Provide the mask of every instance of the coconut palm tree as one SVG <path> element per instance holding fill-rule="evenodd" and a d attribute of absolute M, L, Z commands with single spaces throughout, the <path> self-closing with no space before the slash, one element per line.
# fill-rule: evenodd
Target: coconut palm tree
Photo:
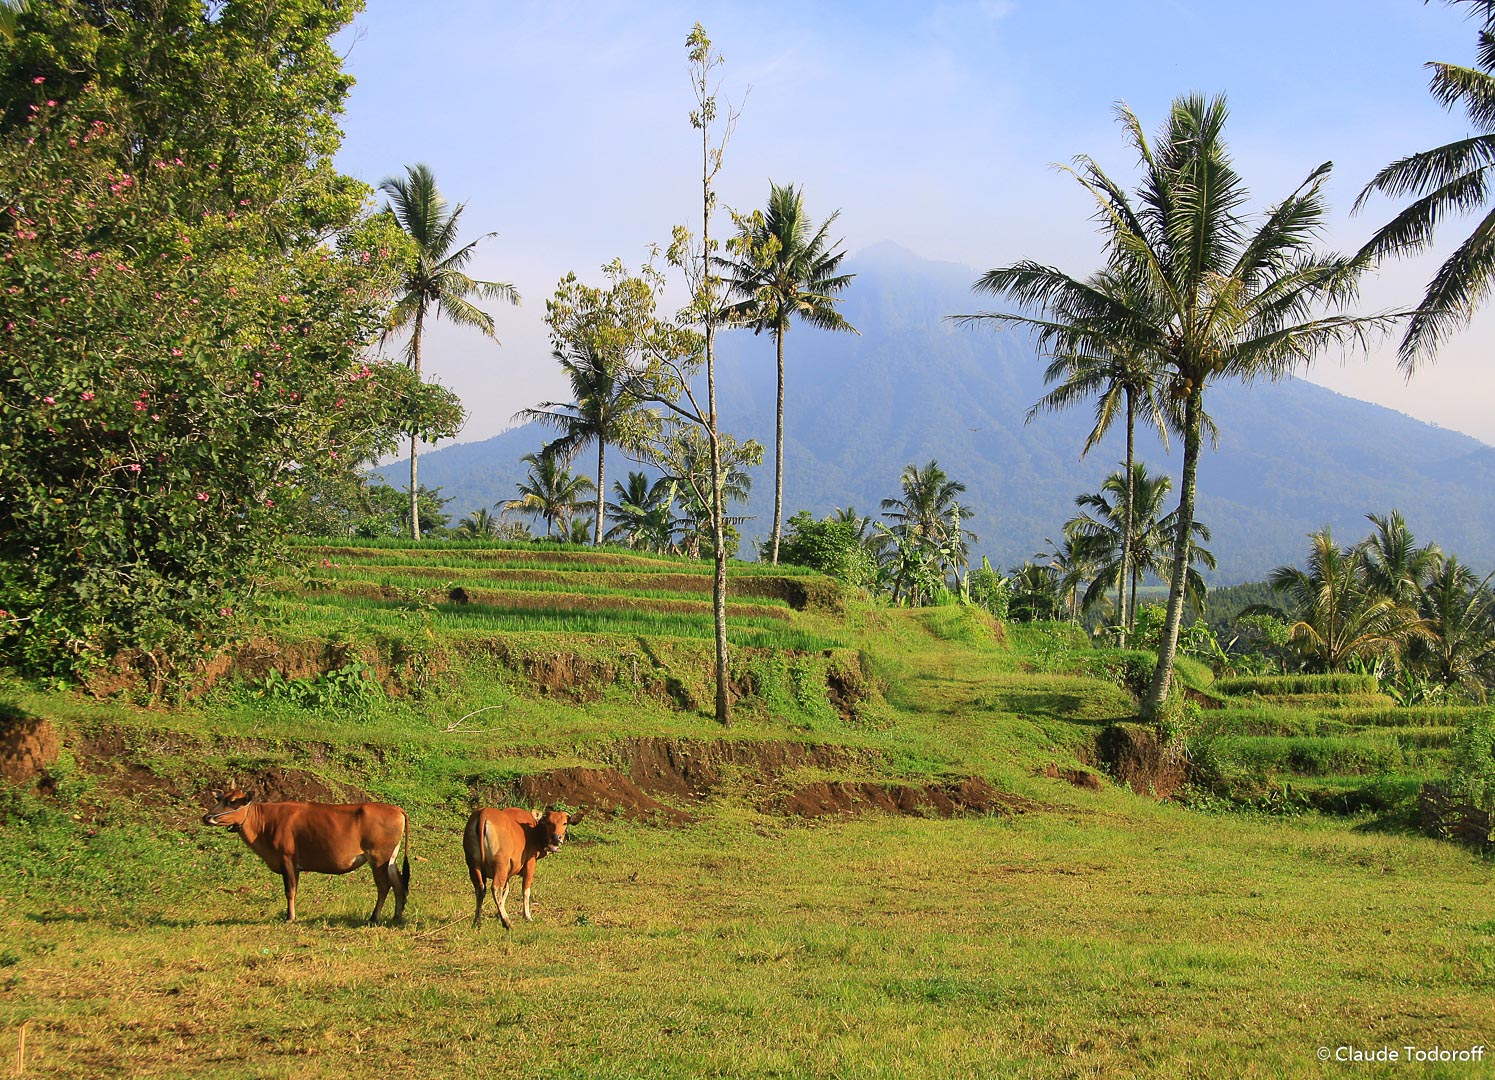
<path fill-rule="evenodd" d="M 1427 630 L 1427 637 L 1419 642 L 1415 651 L 1418 666 L 1448 688 L 1461 687 L 1479 700 L 1485 700 L 1485 682 L 1495 671 L 1495 592 L 1491 588 L 1495 573 L 1478 580 L 1474 572 L 1454 556 L 1447 556 L 1420 585 L 1418 606 Z"/>
<path fill-rule="evenodd" d="M 1436 226 L 1449 213 L 1471 213 L 1490 203 L 1495 170 L 1495 0 L 1448 0 L 1470 5 L 1481 24 L 1475 67 L 1436 62 L 1425 65 L 1433 71 L 1429 90 L 1445 109 L 1462 107 L 1476 133 L 1401 159 L 1383 167 L 1358 196 L 1351 213 L 1361 210 L 1374 192 L 1394 199 L 1410 196 L 1413 201 L 1371 237 L 1358 254 L 1367 261 L 1416 254 L 1432 246 Z M 1439 344 L 1465 325 L 1495 285 L 1495 207 L 1488 210 L 1470 234 L 1439 267 L 1413 313 L 1398 349 L 1399 364 L 1410 377 L 1421 362 L 1431 359 Z"/>
<path fill-rule="evenodd" d="M 614 501 L 609 502 L 606 508 L 613 525 L 606 534 L 606 539 L 624 543 L 631 547 L 664 552 L 669 550 L 674 517 L 673 512 L 674 489 L 671 482 L 663 478 L 651 482 L 645 472 L 629 471 L 627 485 L 614 481 Z"/>
<path fill-rule="evenodd" d="M 470 514 L 459 523 L 456 529 L 456 535 L 461 538 L 488 539 L 498 535 L 499 521 L 485 508 L 480 508 Z"/>
<path fill-rule="evenodd" d="M 1161 509 L 1173 482 L 1167 475 L 1150 475 L 1144 462 L 1134 464 L 1130 485 L 1120 471 L 1107 477 L 1099 492 L 1082 494 L 1074 500 L 1083 512 L 1065 523 L 1064 532 L 1089 559 L 1094 573 L 1081 603 L 1086 610 L 1099 601 L 1107 588 L 1117 588 L 1117 612 L 1135 612 L 1137 587 L 1148 573 L 1160 575 L 1166 572 L 1172 527 L 1175 523 L 1177 510 L 1164 514 Z M 1195 564 L 1215 569 L 1215 556 L 1201 545 L 1211 539 L 1210 529 L 1202 523 L 1194 522 L 1194 541 L 1185 593 L 1191 608 L 1197 610 L 1205 594 L 1205 584 Z M 1129 495 L 1133 506 L 1129 529 L 1126 509 Z"/>
<path fill-rule="evenodd" d="M 1331 672 L 1344 671 L 1351 660 L 1398 662 L 1402 648 L 1415 637 L 1427 637 L 1427 631 L 1414 608 L 1370 587 L 1366 581 L 1364 552 L 1358 547 L 1340 549 L 1335 543 L 1328 527 L 1309 536 L 1311 547 L 1306 569 L 1282 565 L 1270 573 L 1268 583 L 1291 600 L 1298 615 L 1288 631 L 1299 652 L 1311 663 Z"/>
<path fill-rule="evenodd" d="M 595 488 L 591 479 L 584 476 L 572 476 L 558 460 L 551 455 L 530 453 L 520 459 L 531 467 L 526 479 L 517 484 L 520 498 L 500 504 L 501 513 L 516 512 L 538 516 L 547 523 L 547 538 L 552 537 L 558 522 L 565 538 L 570 519 L 583 504 L 585 496 Z"/>
<path fill-rule="evenodd" d="M 16 27 L 16 17 L 27 12 L 29 6 L 26 0 L 0 0 L 0 41 L 10 42 L 14 40 Z"/>
<path fill-rule="evenodd" d="M 950 480 L 935 460 L 921 468 L 911 464 L 905 467 L 900 477 L 901 497 L 884 498 L 880 503 L 883 514 L 891 523 L 888 530 L 899 544 L 930 557 L 938 574 L 944 577 L 968 565 L 969 542 L 980 540 L 978 536 L 964 528 L 964 522 L 973 516 L 973 511 L 957 502 L 957 496 L 967 489 L 964 483 Z M 895 601 L 902 582 L 901 576 L 895 583 Z"/>
<path fill-rule="evenodd" d="M 1313 240 L 1326 220 L 1322 189 L 1330 170 L 1328 162 L 1313 170 L 1295 190 L 1253 222 L 1243 211 L 1249 195 L 1231 161 L 1222 135 L 1227 113 L 1224 99 L 1193 95 L 1177 99 L 1155 145 L 1129 108 L 1118 105 L 1118 116 L 1140 161 L 1141 179 L 1132 197 L 1089 157 L 1080 157 L 1071 171 L 1095 200 L 1108 248 L 1107 271 L 1126 279 L 1125 290 L 1106 290 L 1032 260 L 988 271 L 974 287 L 1058 318 L 1042 318 L 1021 313 L 982 313 L 962 319 L 992 318 L 1033 328 L 1042 346 L 1053 347 L 1103 334 L 1158 358 L 1183 444 L 1180 499 L 1169 577 L 1169 596 L 1156 670 L 1141 710 L 1146 719 L 1159 718 L 1170 687 L 1186 596 L 1204 418 L 1204 391 L 1211 380 L 1285 377 L 1328 345 L 1360 342 L 1370 328 L 1387 325 L 1391 318 L 1337 313 L 1352 297 L 1363 262 L 1313 252 Z"/>
<path fill-rule="evenodd" d="M 570 384 L 574 401 L 566 404 L 547 402 L 516 414 L 515 420 L 536 421 L 561 430 L 561 436 L 544 447 L 542 454 L 557 456 L 563 464 L 569 464 L 580 451 L 595 443 L 597 450 L 596 508 L 593 537 L 594 546 L 602 542 L 605 525 L 606 448 L 610 443 L 626 450 L 640 448 L 658 427 L 657 414 L 646 408 L 637 395 L 634 374 L 624 355 L 610 355 L 599 342 L 588 340 L 554 352 Z"/>
<path fill-rule="evenodd" d="M 1091 398 L 1095 398 L 1095 423 L 1081 451 L 1082 458 L 1102 440 L 1119 416 L 1124 416 L 1125 456 L 1121 476 L 1125 485 L 1121 524 L 1117 620 L 1122 629 L 1122 644 L 1132 624 L 1125 582 L 1136 577 L 1132 573 L 1136 492 L 1131 484 L 1135 475 L 1135 432 L 1139 411 L 1168 447 L 1168 425 L 1159 388 L 1164 369 L 1155 353 L 1140 349 L 1126 337 L 1111 337 L 1105 324 L 1084 331 L 1088 312 L 1083 305 L 1076 311 L 1055 311 L 1054 325 L 1080 329 L 1079 333 L 1063 333 L 1056 344 L 1061 345 L 1045 371 L 1045 383 L 1056 386 L 1027 412 L 1028 423 L 1041 411 L 1059 411 Z M 1097 291 L 1110 295 L 1117 303 L 1131 307 L 1146 302 L 1146 295 L 1133 293 L 1126 275 L 1103 270 L 1089 280 Z"/>
<path fill-rule="evenodd" d="M 1373 523 L 1376 531 L 1359 545 L 1364 557 L 1364 573 L 1369 587 L 1375 591 L 1403 603 L 1416 603 L 1420 584 L 1435 573 L 1444 558 L 1436 544 L 1418 546 L 1401 513 L 1393 509 L 1386 515 L 1368 514 L 1367 518 Z"/>
<path fill-rule="evenodd" d="M 475 305 L 469 297 L 519 304 L 519 295 L 511 284 L 476 280 L 463 273 L 481 239 L 496 235 L 491 233 L 457 248 L 458 226 L 465 203 L 450 210 L 428 166 L 417 163 L 406 168 L 404 177 L 386 177 L 378 188 L 389 196 L 388 208 L 413 245 L 413 255 L 402 276 L 399 296 L 389 316 L 387 335 L 410 328 L 404 354 L 418 379 L 421 375 L 423 334 L 427 317 L 444 316 L 458 325 L 471 326 L 496 341 L 493 317 Z M 412 539 L 421 539 L 416 508 L 418 446 L 416 433 L 410 433 Z"/>
<path fill-rule="evenodd" d="M 838 273 L 844 257 L 840 239 L 832 243 L 827 233 L 840 211 L 833 212 L 816 231 L 803 206 L 803 189 L 771 183 L 767 209 L 738 220 L 739 234 L 730 245 L 736 257 L 717 261 L 730 276 L 729 295 L 739 299 L 723 313 L 728 320 L 774 334 L 777 354 L 777 393 L 774 508 L 770 538 L 771 562 L 777 565 L 782 514 L 785 395 L 785 337 L 793 319 L 823 329 L 858 333 L 834 307 L 841 301 L 835 294 L 845 289 L 855 275 Z"/>

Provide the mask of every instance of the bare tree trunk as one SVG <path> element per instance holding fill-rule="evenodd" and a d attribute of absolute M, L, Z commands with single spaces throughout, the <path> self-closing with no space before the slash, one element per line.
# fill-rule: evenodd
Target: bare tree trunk
<path fill-rule="evenodd" d="M 605 508 L 605 443 L 599 436 L 598 443 L 597 496 L 596 507 L 596 516 L 594 534 L 594 548 L 602 543 Z"/>
<path fill-rule="evenodd" d="M 410 462 L 410 483 L 411 537 L 417 543 L 421 538 L 419 522 L 417 468 L 418 454 L 418 439 L 415 431 L 410 432 L 411 445 Z M 424 305 L 417 308 L 414 329 L 412 357 L 412 367 L 418 382 L 421 375 L 421 349 L 424 309 Z"/>
<path fill-rule="evenodd" d="M 1168 601 L 1155 672 L 1141 711 L 1143 720 L 1154 722 L 1160 719 L 1169 692 L 1181 624 L 1188 565 L 1191 552 L 1197 469 L 1200 447 L 1202 403 L 1202 384 L 1190 390 L 1185 407 L 1184 453 L 1179 510 Z"/>
<path fill-rule="evenodd" d="M 777 350 L 777 395 L 774 505 L 771 538 L 771 564 L 778 565 L 782 514 L 783 479 L 785 390 L 784 338 L 787 327 L 787 320 L 781 320 L 775 331 Z"/>

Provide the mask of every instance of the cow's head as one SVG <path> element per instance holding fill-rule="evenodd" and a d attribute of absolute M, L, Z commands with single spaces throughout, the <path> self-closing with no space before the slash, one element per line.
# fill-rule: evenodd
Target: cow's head
<path fill-rule="evenodd" d="M 236 833 L 244 819 L 253 796 L 235 787 L 226 792 L 212 792 L 216 806 L 203 818 L 204 824 L 227 827 Z"/>
<path fill-rule="evenodd" d="M 548 854 L 558 851 L 564 842 L 568 828 L 579 823 L 585 814 L 585 810 L 572 814 L 562 811 L 551 809 L 536 817 L 544 835 L 544 853 Z"/>

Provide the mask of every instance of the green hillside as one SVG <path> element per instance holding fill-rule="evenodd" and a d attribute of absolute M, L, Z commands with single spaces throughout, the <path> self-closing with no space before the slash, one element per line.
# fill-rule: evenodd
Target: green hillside
<path fill-rule="evenodd" d="M 1495 910 L 1486 858 L 1412 829 L 1408 793 L 1445 770 L 1448 736 L 1465 712 L 1398 710 L 1365 685 L 1219 681 L 1187 666 L 1195 708 L 1170 751 L 1134 726 L 1129 654 L 1097 649 L 1067 625 L 1002 626 L 972 607 L 871 607 L 812 573 L 734 563 L 730 579 L 735 723 L 711 720 L 709 567 L 629 552 L 476 544 L 306 546 L 231 654 L 207 665 L 180 701 L 151 700 L 149 686 L 100 676 L 89 694 L 4 683 L 5 764 L 47 762 L 0 794 L 0 1058 L 25 1061 L 28 1076 L 334 1075 L 387 1069 L 434 1078 L 494 1065 L 542 1076 L 819 1075 L 1291 1075 L 1312 1072 L 1321 1045 L 1473 1046 L 1488 1037 L 1495 976 Z M 296 925 L 284 924 L 280 884 L 235 836 L 200 824 L 211 790 L 235 783 L 266 798 L 395 801 L 411 814 L 412 896 L 403 926 L 364 926 L 374 895 L 367 875 L 303 877 Z M 540 862 L 533 923 L 475 929 L 459 834 L 472 807 L 553 804 L 591 811 L 561 852 Z"/>

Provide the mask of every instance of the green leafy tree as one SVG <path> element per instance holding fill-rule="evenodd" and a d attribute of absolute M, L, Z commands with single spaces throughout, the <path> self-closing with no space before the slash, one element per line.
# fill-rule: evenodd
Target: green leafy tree
<path fill-rule="evenodd" d="M 724 315 L 731 322 L 752 326 L 757 334 L 767 329 L 774 336 L 777 358 L 777 388 L 774 509 L 770 537 L 770 562 L 778 563 L 782 512 L 785 393 L 785 338 L 794 319 L 817 328 L 858 333 L 836 308 L 839 296 L 855 275 L 839 272 L 846 253 L 840 250 L 841 240 L 832 241 L 828 234 L 840 211 L 832 212 L 817 230 L 803 208 L 803 188 L 771 183 L 767 209 L 735 218 L 739 233 L 729 245 L 733 258 L 716 260 L 729 276 L 728 290 L 739 302 L 728 307 Z"/>
<path fill-rule="evenodd" d="M 515 512 L 539 517 L 547 523 L 547 538 L 553 537 L 558 523 L 564 536 L 568 534 L 570 520 L 584 502 L 585 496 L 595 489 L 590 477 L 572 475 L 553 455 L 529 453 L 520 459 L 531 467 L 526 478 L 518 483 L 519 498 L 501 504 L 501 513 Z"/>
<path fill-rule="evenodd" d="M 652 318 L 653 293 L 646 280 L 629 276 L 618 263 L 603 268 L 610 280 L 606 289 L 584 285 L 572 274 L 563 279 L 546 307 L 554 357 L 566 374 L 574 400 L 566 404 L 550 402 L 520 412 L 515 418 L 543 423 L 562 432 L 559 438 L 546 446 L 544 453 L 558 455 L 566 464 L 590 444 L 597 447 L 597 511 L 595 515 L 593 544 L 601 544 L 606 527 L 606 448 L 610 443 L 626 451 L 641 452 L 659 430 L 659 415 L 646 404 L 668 390 L 659 385 L 658 370 L 643 352 L 649 341 L 647 319 Z"/>
<path fill-rule="evenodd" d="M 854 586 L 864 587 L 872 584 L 876 576 L 876 562 L 864 543 L 863 521 L 830 515 L 818 521 L 807 511 L 800 511 L 790 519 L 781 547 L 781 554 L 785 562 L 813 568 Z"/>
<path fill-rule="evenodd" d="M 500 520 L 484 507 L 471 513 L 457 525 L 455 535 L 464 539 L 493 539 L 498 536 Z"/>
<path fill-rule="evenodd" d="M 1437 225 L 1448 215 L 1473 213 L 1490 203 L 1491 168 L 1495 165 L 1495 3 L 1490 0 L 1448 0 L 1452 3 L 1468 3 L 1480 23 L 1474 67 L 1431 61 L 1431 93 L 1447 110 L 1462 107 L 1475 133 L 1401 159 L 1382 168 L 1359 195 L 1351 211 L 1359 212 L 1376 193 L 1395 199 L 1411 197 L 1412 201 L 1367 241 L 1358 256 L 1370 260 L 1418 254 L 1432 246 Z M 1495 208 L 1491 208 L 1434 274 L 1410 320 L 1398 350 L 1400 367 L 1410 376 L 1422 362 L 1432 359 L 1439 345 L 1467 323 L 1495 285 Z"/>
<path fill-rule="evenodd" d="M 110 659 L 131 656 L 158 686 L 170 680 L 180 663 L 219 646 L 274 564 L 281 539 L 305 523 L 307 504 L 353 464 L 393 449 L 395 435 L 411 425 L 438 432 L 461 413 L 447 392 L 422 386 L 404 367 L 367 359 L 397 278 L 398 235 L 385 221 L 360 218 L 360 185 L 331 169 L 336 111 L 347 82 L 326 39 L 352 10 L 338 4 L 217 5 L 210 20 L 203 5 L 183 1 L 136 21 L 123 4 L 46 5 L 20 15 L 14 47 L 0 48 L 6 98 L 0 132 L 0 287 L 11 303 L 0 325 L 0 591 L 0 654 L 34 675 L 77 676 Z M 134 96 L 144 85 L 176 104 L 170 110 Z"/>
<path fill-rule="evenodd" d="M 390 197 L 388 207 L 408 239 L 410 250 L 403 269 L 399 297 L 388 318 L 388 333 L 409 330 L 404 355 L 417 380 L 421 377 L 424 328 L 428 317 L 444 316 L 457 325 L 473 327 L 496 342 L 494 317 L 474 304 L 471 298 L 519 304 L 518 292 L 508 283 L 475 280 L 465 273 L 479 242 L 495 233 L 458 247 L 459 225 L 465 203 L 449 209 L 428 166 L 417 164 L 406 167 L 405 176 L 385 178 L 379 188 Z M 410 502 L 413 540 L 420 540 L 419 517 L 416 504 L 419 432 L 410 430 Z"/>
<path fill-rule="evenodd" d="M 1205 428 L 1204 391 L 1212 379 L 1282 378 L 1329 346 L 1361 342 L 1369 329 L 1386 325 L 1390 317 L 1337 313 L 1354 298 L 1354 285 L 1364 263 L 1312 250 L 1327 213 L 1321 191 L 1331 169 L 1327 162 L 1312 171 L 1299 187 L 1253 222 L 1243 211 L 1250 196 L 1231 162 L 1222 134 L 1227 114 L 1224 99 L 1193 95 L 1177 99 L 1156 143 L 1148 139 L 1138 118 L 1123 105 L 1117 110 L 1142 171 L 1133 197 L 1088 157 L 1079 158 L 1072 172 L 1095 200 L 1108 248 L 1107 271 L 1126 279 L 1127 289 L 1113 295 L 1046 265 L 1029 260 L 987 272 L 975 286 L 1046 314 L 1087 313 L 1081 325 L 1016 313 L 982 315 L 1033 327 L 1044 346 L 1092 333 L 1132 344 L 1138 351 L 1155 356 L 1164 367 L 1164 386 L 1183 441 L 1180 500 L 1170 573 L 1167 617 L 1154 678 L 1141 706 L 1144 717 L 1156 721 L 1167 701 L 1186 597 L 1200 451 Z"/>

